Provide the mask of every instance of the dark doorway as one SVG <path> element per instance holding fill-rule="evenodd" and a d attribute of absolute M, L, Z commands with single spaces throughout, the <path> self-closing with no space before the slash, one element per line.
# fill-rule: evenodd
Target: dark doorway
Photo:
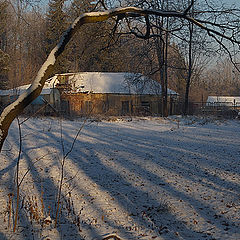
<path fill-rule="evenodd" d="M 130 114 L 129 113 L 129 101 L 122 101 L 122 115 Z"/>

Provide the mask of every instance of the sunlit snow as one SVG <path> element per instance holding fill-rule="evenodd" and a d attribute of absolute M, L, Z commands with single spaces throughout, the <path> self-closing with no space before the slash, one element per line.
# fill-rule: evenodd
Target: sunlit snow
<path fill-rule="evenodd" d="M 54 220 L 55 199 L 57 192 L 60 170 L 60 162 L 63 152 L 62 142 L 66 153 L 70 148 L 76 133 L 83 123 L 82 119 L 70 121 L 51 118 L 39 118 L 31 119 L 22 125 L 23 143 L 23 149 L 20 167 L 22 177 L 29 168 L 29 173 L 25 178 L 21 187 L 21 198 L 24 202 L 20 211 L 21 215 L 17 234 L 13 235 L 7 228 L 8 224 L 7 203 L 9 199 L 8 194 L 14 192 L 13 181 L 18 153 L 18 128 L 15 121 L 11 127 L 10 132 L 1 154 L 0 186 L 1 212 L 1 239 L 27 239 L 102 239 L 105 234 L 115 233 L 124 240 L 137 239 L 162 239 L 166 240 L 181 239 L 196 240 L 224 239 L 233 240 L 240 239 L 240 197 L 239 193 L 240 165 L 240 137 L 239 132 L 240 122 L 236 120 L 229 121 L 199 118 L 189 118 L 173 117 L 169 119 L 155 118 L 140 118 L 110 119 L 116 121 L 87 121 L 72 151 L 66 160 L 63 191 L 61 223 L 56 230 L 52 222 L 41 227 L 36 221 L 30 221 L 29 211 L 25 209 L 29 199 L 37 199 L 39 211 L 42 212 L 41 198 L 44 206 L 42 219 Z M 69 200 L 74 206 L 74 213 L 67 208 Z M 79 228 L 75 221 L 75 216 L 79 216 Z M 61 125 L 63 130 L 61 141 Z"/>

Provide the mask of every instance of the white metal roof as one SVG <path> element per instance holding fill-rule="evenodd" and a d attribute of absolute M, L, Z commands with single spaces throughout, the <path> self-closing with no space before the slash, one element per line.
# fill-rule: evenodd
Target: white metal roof
<path fill-rule="evenodd" d="M 207 103 L 207 105 L 216 104 L 224 106 L 231 105 L 240 105 L 240 97 L 232 96 L 208 96 Z"/>

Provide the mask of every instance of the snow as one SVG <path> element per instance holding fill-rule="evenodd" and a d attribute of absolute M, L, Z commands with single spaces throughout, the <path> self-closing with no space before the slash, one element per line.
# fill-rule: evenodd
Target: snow
<path fill-rule="evenodd" d="M 63 130 L 62 137 L 65 153 L 70 149 L 74 138 L 83 121 L 79 118 L 73 121 L 50 118 L 33 118 L 22 124 L 23 140 L 23 151 L 20 166 L 22 177 L 27 169 L 30 169 L 21 186 L 21 199 L 25 198 L 20 207 L 20 220 L 17 233 L 13 234 L 8 228 L 8 216 L 7 211 L 8 194 L 14 192 L 13 180 L 18 152 L 18 128 L 16 122 L 12 124 L 1 154 L 0 187 L 1 212 L 0 239 L 100 239 L 112 233 L 116 233 L 122 239 L 162 239 L 166 240 L 179 239 L 199 240 L 214 239 L 232 240 L 240 239 L 240 197 L 239 193 L 240 165 L 240 143 L 239 132 L 240 122 L 236 120 L 223 121 L 203 118 L 175 116 L 167 119 L 159 118 L 110 118 L 115 121 L 87 121 L 71 153 L 66 159 L 63 191 L 61 223 L 54 229 L 54 209 L 59 177 L 60 162 L 63 153 L 61 137 L 61 125 Z M 30 220 L 30 211 L 28 207 L 31 202 L 39 208 L 35 211 L 43 221 L 42 225 L 37 223 L 34 219 Z"/>
<path fill-rule="evenodd" d="M 75 90 L 79 92 L 109 93 L 136 94 L 161 94 L 161 85 L 157 82 L 151 79 L 147 78 L 142 75 L 138 74 L 128 73 L 120 72 L 122 73 L 100 72 L 83 72 L 81 73 L 76 73 L 58 74 L 53 77 L 48 79 L 45 83 L 43 88 L 41 94 L 50 94 L 51 90 L 56 87 L 59 82 L 57 78 L 58 75 L 70 75 L 69 80 Z M 28 84 L 11 89 L 7 90 L 0 90 L 0 96 L 16 95 L 20 95 L 26 92 L 31 85 L 32 84 Z M 130 82 L 129 78 L 132 77 L 139 78 L 140 81 L 137 83 Z M 174 91 L 168 88 L 168 94 L 174 95 L 178 94 Z"/>
<path fill-rule="evenodd" d="M 83 18 L 87 17 L 91 17 L 92 18 L 92 22 L 96 22 L 95 18 L 93 17 L 105 17 L 105 19 L 101 19 L 101 21 L 105 20 L 111 16 L 113 16 L 120 13 L 120 12 L 124 13 L 127 12 L 131 12 L 131 11 L 136 12 L 140 12 L 144 11 L 140 8 L 132 7 L 120 7 L 122 8 L 117 8 L 109 10 L 108 10 L 101 12 L 93 12 L 85 13 L 80 16 L 76 19 L 72 25 L 72 27 L 75 27 L 79 21 Z M 90 18 L 88 21 L 89 22 L 91 22 Z"/>
<path fill-rule="evenodd" d="M 41 82 L 42 80 L 43 82 L 43 78 L 46 73 L 47 70 L 51 65 L 54 66 L 56 59 L 55 55 L 57 51 L 58 51 L 61 46 L 62 42 L 62 39 L 54 49 L 53 47 L 53 49 L 48 56 L 46 61 L 43 64 L 38 72 L 36 77 L 33 82 L 31 86 L 28 90 L 29 93 L 40 87 L 42 85 Z"/>
<path fill-rule="evenodd" d="M 72 84 L 74 89 L 80 92 L 106 93 L 136 94 L 161 94 L 161 84 L 153 80 L 138 73 L 114 72 L 82 72 L 80 73 L 75 73 L 59 74 L 62 75 L 69 75 L 69 80 Z M 176 95 L 176 92 L 168 88 L 168 94 Z"/>
<path fill-rule="evenodd" d="M 21 95 L 23 92 L 24 94 L 27 90 L 31 85 L 32 84 L 26 84 L 28 85 L 23 85 L 12 89 L 4 90 L 0 90 L 0 96 L 4 96 Z M 52 90 L 56 85 L 58 83 L 57 78 L 58 77 L 54 76 L 46 81 L 43 88 L 41 92 L 41 94 L 50 94 Z"/>

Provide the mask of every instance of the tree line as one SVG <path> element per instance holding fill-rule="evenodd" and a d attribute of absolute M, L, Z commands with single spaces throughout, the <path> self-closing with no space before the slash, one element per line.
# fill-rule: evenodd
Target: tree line
<path fill-rule="evenodd" d="M 0 116 L 0 150 L 6 138 L 12 121 L 35 99 L 39 96 L 46 80 L 56 72 L 61 70 L 66 65 L 75 61 L 69 61 L 69 50 L 73 45 L 74 39 L 78 39 L 78 34 L 83 34 L 86 40 L 86 45 L 82 42 L 78 42 L 78 46 L 83 46 L 81 56 L 83 56 L 89 42 L 92 43 L 87 59 L 90 63 L 89 68 L 97 69 L 98 65 L 94 66 L 94 62 L 105 65 L 105 60 L 110 56 L 110 66 L 114 66 L 112 59 L 117 59 L 117 64 L 119 68 L 132 66 L 133 70 L 137 65 L 137 58 L 141 62 L 142 72 L 150 73 L 153 77 L 157 74 L 162 87 L 163 115 L 165 117 L 166 103 L 167 99 L 166 95 L 170 77 L 169 70 L 175 70 L 183 81 L 185 86 L 184 103 L 184 114 L 188 108 L 190 88 L 194 78 L 198 79 L 202 74 L 202 69 L 209 68 L 208 55 L 227 54 L 231 62 L 239 74 L 239 65 L 236 61 L 240 44 L 239 17 L 239 8 L 226 8 L 223 4 L 220 8 L 211 5 L 212 1 L 204 1 L 204 6 L 199 10 L 197 0 L 176 1 L 170 5 L 171 1 L 131 1 L 123 4 L 132 4 L 133 6 L 108 9 L 107 5 L 112 3 L 99 0 L 95 5 L 93 11 L 80 15 L 67 29 L 48 55 L 45 61 L 41 66 L 29 88 L 12 103 L 4 108 Z M 15 28 L 22 33 L 10 32 L 11 40 L 8 39 L 7 25 L 11 26 L 11 22 L 6 21 L 8 15 L 5 7 L 1 8 L 1 21 L 5 23 L 5 28 L 3 27 L 1 44 L 7 42 L 3 47 L 13 46 L 12 51 L 16 53 L 17 59 L 11 59 L 11 55 L 2 51 L 3 56 L 9 57 L 9 65 L 13 64 L 16 68 L 14 73 L 23 76 L 22 72 L 28 64 L 23 61 L 24 54 L 32 58 L 37 57 L 30 54 L 29 42 L 22 41 L 28 32 L 36 34 L 31 38 L 26 39 L 33 39 L 40 34 L 43 38 L 43 43 L 38 41 L 31 47 L 36 51 L 42 43 L 41 51 L 47 54 L 47 46 L 54 43 L 47 36 L 51 35 L 54 31 L 58 31 L 60 27 L 55 20 L 55 24 L 51 25 L 51 19 L 60 19 L 61 26 L 64 26 L 64 14 L 63 7 L 64 0 L 50 0 L 49 5 L 49 10 L 45 21 L 46 29 L 53 28 L 41 35 L 41 31 L 36 32 L 28 25 L 29 29 Z M 14 12 L 17 20 L 14 25 L 21 26 L 20 22 L 28 23 L 27 18 L 23 18 L 22 12 L 24 0 L 18 1 Z M 5 71 L 8 71 L 8 64 L 4 61 L 5 66 L 1 66 L 2 75 L 6 75 Z M 102 48 L 102 45 L 95 45 L 100 38 L 102 44 L 104 38 L 108 44 Z M 121 62 L 117 54 L 121 49 L 125 50 L 121 54 L 123 61 Z M 36 28 L 42 27 L 41 22 L 37 17 Z M 92 36 L 93 26 L 97 26 L 96 35 Z M 177 62 L 176 66 L 170 66 L 170 59 Z M 128 55 L 133 61 L 134 66 L 128 63 Z M 171 56 L 169 49 L 174 49 L 175 56 Z M 98 54 L 90 55 L 97 49 Z M 135 43 L 137 38 L 145 41 L 140 41 Z M 172 74 L 173 81 L 177 74 Z M 111 29 L 110 36 L 107 27 Z M 205 63 L 198 66 L 198 62 Z M 201 84 L 199 80 L 198 92 Z M 73 55 L 78 52 L 74 49 Z M 31 12 L 27 10 L 28 16 Z M 28 0 L 27 4 L 32 3 Z M 78 63 L 79 59 L 74 62 Z"/>
<path fill-rule="evenodd" d="M 163 101 L 167 101 L 167 88 L 171 88 L 180 94 L 180 99 L 185 102 L 186 112 L 188 101 L 205 101 L 208 95 L 240 95 L 240 79 L 238 70 L 234 67 L 235 53 L 229 49 L 234 47 L 234 41 L 231 42 L 230 47 L 218 36 L 210 37 L 211 33 L 200 28 L 190 21 L 183 23 L 182 19 L 152 15 L 148 17 L 140 15 L 127 17 L 121 16 L 113 18 L 106 22 L 84 25 L 81 30 L 68 45 L 56 64 L 53 74 L 58 73 L 89 71 L 120 72 L 136 72 L 141 73 L 159 81 L 162 86 Z M 74 19 L 86 12 L 104 10 L 114 5 L 121 6 L 129 6 L 167 11 L 184 11 L 193 3 L 188 12 L 188 16 L 198 20 L 222 34 L 228 33 L 233 39 L 237 38 L 236 34 L 239 26 L 239 20 L 235 15 L 240 11 L 233 6 L 220 5 L 213 5 L 212 1 L 167 0 L 141 1 L 130 0 L 126 1 L 104 1 L 94 2 L 86 0 L 50 0 L 46 6 L 34 4 L 34 1 L 26 0 L 18 0 L 12 1 L 0 0 L 0 89 L 14 88 L 14 87 L 32 82 L 42 64 L 63 33 Z"/>

